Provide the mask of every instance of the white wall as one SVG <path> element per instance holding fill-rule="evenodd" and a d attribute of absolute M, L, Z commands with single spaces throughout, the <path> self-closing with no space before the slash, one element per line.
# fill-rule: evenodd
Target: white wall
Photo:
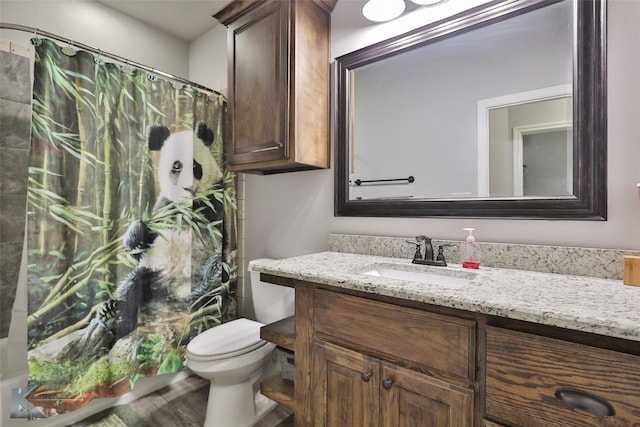
<path fill-rule="evenodd" d="M 191 42 L 189 49 L 189 74 L 188 79 L 201 84 L 207 87 L 226 94 L 227 80 L 227 61 L 226 48 L 227 46 L 226 29 L 223 25 L 217 24 L 210 30 Z"/>
<path fill-rule="evenodd" d="M 463 227 L 470 226 L 477 228 L 477 238 L 481 241 L 629 249 L 640 250 L 640 203 L 636 190 L 636 183 L 640 181 L 640 137 L 636 126 L 640 109 L 640 88 L 636 71 L 640 66 L 640 30 L 637 25 L 640 20 L 640 1 L 610 0 L 608 21 L 608 222 L 576 221 L 476 219 L 380 218 L 333 217 L 333 170 L 301 172 L 267 176 L 247 175 L 246 258 L 268 257 L 284 257 L 326 250 L 328 233 L 370 234 L 388 236 L 412 236 L 426 234 L 438 239 L 460 239 L 464 237 Z M 362 47 L 364 38 L 350 35 L 341 28 L 339 40 L 336 32 L 332 32 L 332 50 L 334 57 Z M 342 8 L 349 5 L 341 0 L 336 7 L 332 18 L 335 24 Z"/>
<path fill-rule="evenodd" d="M 0 5 L 0 14 L 2 23 L 18 24 L 37 28 L 123 57 L 162 71 L 184 78 L 188 78 L 189 56 L 188 43 L 160 31 L 150 26 L 107 7 L 94 0 L 70 1 L 59 0 L 53 1 L 31 1 L 1 0 Z M 29 45 L 28 41 L 33 35 L 22 32 L 2 30 L 0 34 L 3 38 Z"/>

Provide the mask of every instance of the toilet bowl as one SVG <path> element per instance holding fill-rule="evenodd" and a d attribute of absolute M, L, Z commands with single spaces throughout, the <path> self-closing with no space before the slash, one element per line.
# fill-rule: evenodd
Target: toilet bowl
<path fill-rule="evenodd" d="M 237 319 L 212 328 L 200 334 L 187 345 L 187 366 L 197 375 L 210 381 L 210 390 L 204 427 L 243 427 L 253 425 L 277 404 L 259 393 L 257 383 L 262 376 L 265 368 L 272 357 L 275 345 L 260 338 L 260 328 L 265 324 L 293 315 L 294 298 L 292 289 L 259 281 L 259 272 L 252 271 L 253 262 L 249 262 L 249 267 L 252 293 L 257 321 L 244 318 Z"/>

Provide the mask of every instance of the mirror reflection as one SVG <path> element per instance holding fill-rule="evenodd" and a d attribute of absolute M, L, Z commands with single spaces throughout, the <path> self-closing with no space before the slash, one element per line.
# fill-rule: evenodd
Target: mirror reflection
<path fill-rule="evenodd" d="M 574 198 L 573 166 L 573 2 L 567 0 L 354 68 L 349 71 L 348 199 L 353 200 L 514 198 L 563 197 Z"/>
<path fill-rule="evenodd" d="M 478 111 L 478 120 L 484 120 L 488 125 L 479 127 L 478 140 L 479 152 L 488 152 L 488 156 L 479 156 L 478 171 L 478 196 L 500 197 L 573 196 L 573 142 L 572 95 L 562 95 L 539 100 L 493 107 L 480 103 Z"/>

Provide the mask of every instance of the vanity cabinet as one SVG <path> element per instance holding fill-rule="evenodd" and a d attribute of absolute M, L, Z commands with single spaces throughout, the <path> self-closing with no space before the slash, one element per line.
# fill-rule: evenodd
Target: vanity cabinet
<path fill-rule="evenodd" d="M 296 288 L 295 318 L 287 345 L 295 351 L 294 385 L 282 402 L 292 402 L 296 427 L 345 426 L 395 426 L 502 427 L 607 427 L 640 426 L 640 345 L 634 341 L 433 305 L 377 294 L 373 291 L 342 288 L 262 273 L 262 281 Z"/>
<path fill-rule="evenodd" d="M 368 355 L 324 342 L 318 342 L 313 350 L 315 375 L 314 400 L 316 406 L 314 426 L 382 426 L 393 427 L 414 425 L 440 427 L 472 427 L 473 391 L 449 383 L 412 370 L 403 368 Z"/>
<path fill-rule="evenodd" d="M 396 426 L 425 425 L 439 427 L 473 427 L 475 325 L 473 321 L 463 320 L 319 289 L 314 296 L 314 318 L 313 371 L 312 382 L 314 409 L 314 426 Z"/>
<path fill-rule="evenodd" d="M 329 161 L 330 31 L 330 14 L 337 0 L 268 0 L 262 1 L 236 0 L 214 17 L 228 28 L 228 87 L 227 162 L 230 170 L 263 173 L 272 173 L 329 167 Z"/>
<path fill-rule="evenodd" d="M 263 395 L 292 410 L 295 411 L 295 403 L 293 382 L 286 379 L 279 372 L 271 376 L 262 379 L 260 386 L 260 390 Z M 290 351 L 294 351 L 295 341 L 295 321 L 294 316 L 291 316 L 264 326 L 260 328 L 260 335 L 261 339 L 275 344 L 281 348 Z"/>
<path fill-rule="evenodd" d="M 482 425 L 482 427 L 505 427 L 501 425 L 491 421 L 487 420 L 483 420 Z"/>
<path fill-rule="evenodd" d="M 640 424 L 640 356 L 632 355 L 522 332 L 493 327 L 486 327 L 486 417 L 512 425 L 534 427 L 565 426 L 634 426 Z"/>

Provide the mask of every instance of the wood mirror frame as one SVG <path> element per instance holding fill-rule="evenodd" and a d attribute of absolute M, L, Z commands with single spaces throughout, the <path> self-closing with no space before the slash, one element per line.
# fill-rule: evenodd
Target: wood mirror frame
<path fill-rule="evenodd" d="M 574 146 L 573 197 L 557 198 L 542 197 L 530 198 L 386 200 L 349 200 L 349 137 L 350 131 L 349 114 L 350 72 L 364 65 L 459 34 L 523 14 L 558 1 L 541 0 L 498 0 L 469 10 L 423 27 L 336 58 L 334 67 L 336 106 L 335 141 L 336 146 L 334 216 L 401 217 L 487 217 L 508 218 L 606 220 L 607 202 L 607 121 L 606 90 L 606 0 L 573 0 L 574 15 L 573 68 L 573 112 Z"/>

